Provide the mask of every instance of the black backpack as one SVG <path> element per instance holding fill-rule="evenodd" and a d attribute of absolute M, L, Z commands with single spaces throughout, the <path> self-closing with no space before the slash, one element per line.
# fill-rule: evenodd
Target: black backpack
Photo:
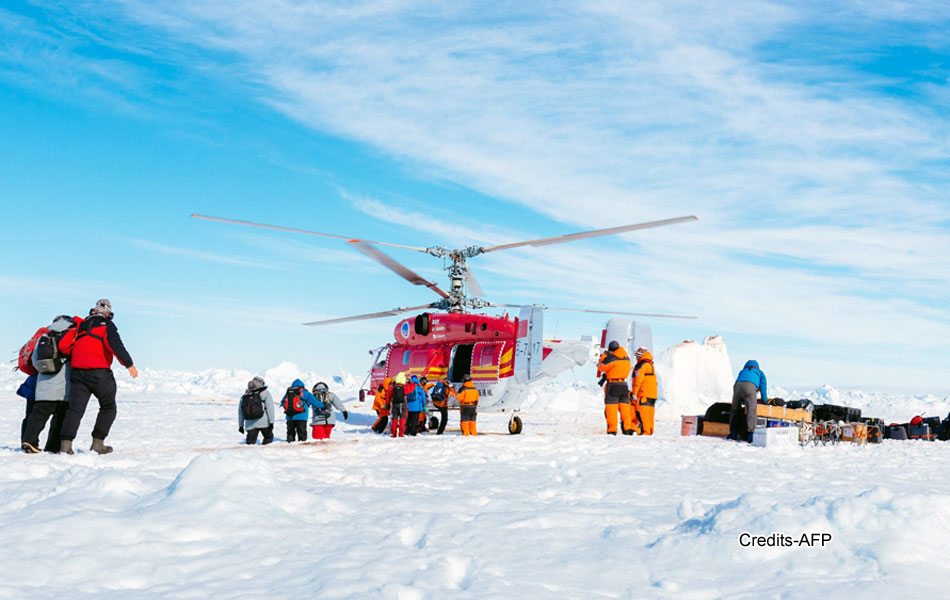
<path fill-rule="evenodd" d="M 60 353 L 58 345 L 65 332 L 48 331 L 37 340 L 36 347 L 36 368 L 39 374 L 55 375 L 62 369 L 68 359 Z"/>
<path fill-rule="evenodd" d="M 242 397 L 242 413 L 245 420 L 256 420 L 262 418 L 265 413 L 265 404 L 261 394 L 263 388 L 246 392 Z"/>
<path fill-rule="evenodd" d="M 314 408 L 313 413 L 315 418 L 330 419 L 332 408 L 329 395 L 329 392 L 316 392 L 315 395 L 319 405 Z"/>

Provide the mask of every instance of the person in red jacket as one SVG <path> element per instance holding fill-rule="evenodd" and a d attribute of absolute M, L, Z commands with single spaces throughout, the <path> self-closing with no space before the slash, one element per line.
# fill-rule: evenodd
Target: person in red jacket
<path fill-rule="evenodd" d="M 127 369 L 133 378 L 138 377 L 138 371 L 124 345 L 112 320 L 113 316 L 111 304 L 107 299 L 100 299 L 84 321 L 78 322 L 78 327 L 69 330 L 59 343 L 61 353 L 69 356 L 71 365 L 69 403 L 62 427 L 60 452 L 73 454 L 72 443 L 77 433 L 91 395 L 95 395 L 99 403 L 99 410 L 92 434 L 93 442 L 90 450 L 103 454 L 112 453 L 112 447 L 104 444 L 116 416 L 116 383 L 111 368 L 114 356 Z"/>

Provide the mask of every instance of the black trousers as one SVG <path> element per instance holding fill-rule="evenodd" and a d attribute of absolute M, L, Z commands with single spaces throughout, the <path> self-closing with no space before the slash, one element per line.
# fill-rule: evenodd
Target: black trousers
<path fill-rule="evenodd" d="M 387 427 L 389 419 L 387 415 L 380 414 L 377 420 L 372 427 L 373 431 L 380 434 L 384 433 Z M 377 411 L 378 415 L 381 411 Z"/>
<path fill-rule="evenodd" d="M 92 432 L 92 438 L 105 440 L 116 417 L 116 383 L 111 369 L 71 369 L 69 405 L 63 424 L 61 440 L 74 440 L 77 433 L 91 395 L 95 395 L 99 403 L 99 409 L 95 425 Z"/>
<path fill-rule="evenodd" d="M 25 415 L 21 423 L 21 440 L 24 440 L 25 433 L 27 428 L 27 424 L 35 403 L 35 401 L 27 398 L 26 402 L 26 406 Z"/>
<path fill-rule="evenodd" d="M 307 420 L 289 420 L 286 422 L 287 428 L 287 442 L 299 441 L 303 442 L 307 440 Z"/>
<path fill-rule="evenodd" d="M 415 436 L 418 432 L 419 419 L 420 411 L 409 411 L 407 420 L 406 429 L 406 434 L 411 436 Z"/>
<path fill-rule="evenodd" d="M 471 422 L 476 421 L 477 417 L 477 404 L 468 404 L 460 406 L 460 422 Z"/>
<path fill-rule="evenodd" d="M 50 426 L 46 443 L 44 450 L 48 452 L 59 452 L 61 440 L 60 436 L 63 420 L 68 408 L 68 403 L 63 401 L 36 401 L 28 417 L 25 429 L 21 438 L 21 442 L 26 442 L 35 447 L 39 447 L 39 436 L 49 419 Z"/>
<path fill-rule="evenodd" d="M 447 406 L 439 408 L 440 414 L 439 423 L 437 431 L 437 435 L 442 435 L 445 429 L 447 422 L 448 410 Z"/>
<path fill-rule="evenodd" d="M 270 444 L 274 438 L 273 429 L 274 425 L 272 424 L 265 428 L 247 430 L 246 435 L 246 443 L 250 445 L 256 444 L 259 431 L 263 435 L 262 445 Z"/>

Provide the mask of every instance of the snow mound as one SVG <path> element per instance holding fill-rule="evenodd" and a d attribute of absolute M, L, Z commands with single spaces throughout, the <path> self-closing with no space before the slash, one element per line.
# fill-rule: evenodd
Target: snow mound
<path fill-rule="evenodd" d="M 279 486 L 274 467 L 268 460 L 249 452 L 224 451 L 198 455 L 183 469 L 169 486 L 158 493 L 155 499 L 147 503 L 149 509 L 212 516 L 238 515 L 247 514 L 250 522 L 257 522 L 264 514 L 276 510 Z"/>
<path fill-rule="evenodd" d="M 821 560 L 809 574 L 810 582 L 800 574 L 788 573 L 784 581 L 790 588 L 796 584 L 789 577 L 802 577 L 802 583 L 828 583 L 841 573 L 850 573 L 861 579 L 879 579 L 883 574 L 900 579 L 913 579 L 916 566 L 944 553 L 946 540 L 950 537 L 950 498 L 941 493 L 898 494 L 879 485 L 850 496 L 824 494 L 802 497 L 792 502 L 787 497 L 780 500 L 768 493 L 747 493 L 705 508 L 688 496 L 681 504 L 677 515 L 684 520 L 669 533 L 660 536 L 651 546 L 650 558 L 658 563 L 667 560 L 680 561 L 680 569 L 700 579 L 716 577 L 709 570 L 710 557 L 717 557 L 715 563 L 719 569 L 742 566 L 752 559 L 762 568 L 749 571 L 749 579 L 737 583 L 732 595 L 753 594 L 756 586 L 765 583 L 765 573 L 774 568 L 782 569 L 809 556 L 820 556 Z M 768 538 L 774 533 L 787 537 L 784 542 L 774 537 L 765 547 L 744 547 L 739 536 L 744 533 Z M 831 534 L 831 539 L 823 547 L 809 536 L 822 533 Z M 808 536 L 810 544 L 802 544 L 803 536 Z"/>
<path fill-rule="evenodd" d="M 660 388 L 658 401 L 664 414 L 670 416 L 704 414 L 709 405 L 718 402 L 730 402 L 732 397 L 733 373 L 726 346 L 721 336 L 705 337 L 702 344 L 688 340 L 665 349 L 655 361 L 657 376 Z"/>

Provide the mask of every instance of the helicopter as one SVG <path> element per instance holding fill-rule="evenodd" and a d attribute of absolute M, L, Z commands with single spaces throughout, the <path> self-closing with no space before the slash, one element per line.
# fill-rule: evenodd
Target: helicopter
<path fill-rule="evenodd" d="M 372 396 L 385 379 L 404 372 L 434 381 L 445 379 L 456 386 L 469 375 L 480 393 L 479 410 L 509 412 L 508 432 L 520 434 L 524 425 L 517 413 L 527 397 L 530 386 L 597 358 L 610 340 L 621 340 L 631 351 L 640 345 L 652 347 L 652 332 L 647 324 L 623 318 L 612 318 L 602 330 L 600 349 L 590 335 L 577 340 L 544 340 L 543 335 L 543 312 L 548 310 L 657 318 L 696 319 L 692 316 L 602 310 L 496 303 L 483 299 L 484 292 L 468 265 L 469 260 L 488 253 L 524 247 L 540 247 L 699 220 L 693 215 L 489 246 L 472 245 L 461 248 L 438 246 L 420 247 L 193 213 L 192 218 L 217 222 L 342 240 L 414 285 L 428 288 L 440 298 L 431 303 L 376 312 L 303 323 L 307 326 L 324 326 L 422 311 L 397 323 L 393 331 L 394 341 L 369 352 L 376 355 L 367 377 L 370 382 L 369 390 L 360 387 L 359 400 L 365 402 L 366 394 Z M 378 247 L 389 247 L 415 251 L 443 259 L 443 269 L 448 273 L 449 285 L 446 291 L 382 251 Z M 478 311 L 492 308 L 519 308 L 518 316 L 491 316 Z"/>

